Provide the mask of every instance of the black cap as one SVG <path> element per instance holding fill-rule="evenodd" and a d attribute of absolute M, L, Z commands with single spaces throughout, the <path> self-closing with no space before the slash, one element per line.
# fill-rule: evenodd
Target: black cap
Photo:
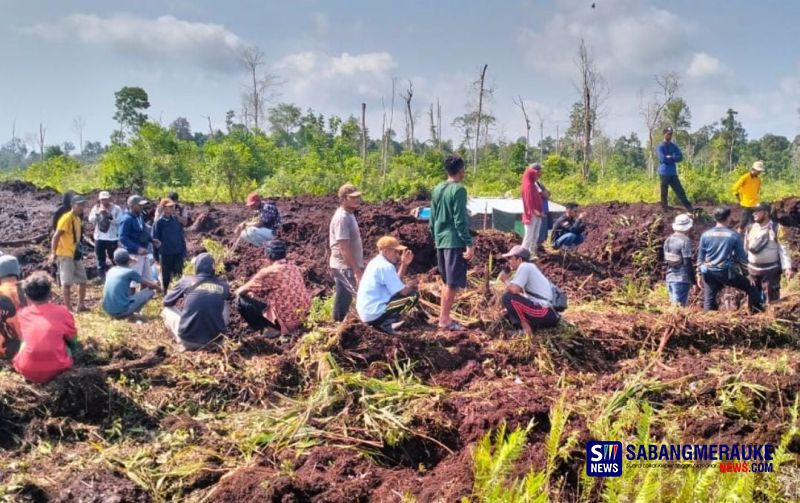
<path fill-rule="evenodd" d="M 753 209 L 754 212 L 759 211 L 765 211 L 769 213 L 771 211 L 771 207 L 769 203 L 762 202 L 755 206 Z"/>
<path fill-rule="evenodd" d="M 668 126 L 664 128 L 663 131 L 664 134 L 669 133 L 673 133 L 674 131 L 672 127 L 670 126 Z"/>

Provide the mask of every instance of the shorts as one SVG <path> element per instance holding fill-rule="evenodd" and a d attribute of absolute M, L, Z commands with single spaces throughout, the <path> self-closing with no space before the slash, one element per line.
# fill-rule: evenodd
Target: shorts
<path fill-rule="evenodd" d="M 87 274 L 83 262 L 79 260 L 75 260 L 70 257 L 57 256 L 57 262 L 60 280 L 62 286 L 70 286 L 76 284 L 87 284 Z"/>
<path fill-rule="evenodd" d="M 466 248 L 448 248 L 446 249 L 437 249 L 437 259 L 438 269 L 443 281 L 448 287 L 455 288 L 465 288 L 467 285 L 467 279 L 468 261 L 462 256 Z"/>

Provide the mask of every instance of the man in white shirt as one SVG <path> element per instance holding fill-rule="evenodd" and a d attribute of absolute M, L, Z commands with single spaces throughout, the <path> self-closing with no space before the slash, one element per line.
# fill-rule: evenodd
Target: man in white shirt
<path fill-rule="evenodd" d="M 409 265 L 413 260 L 413 253 L 406 247 L 401 245 L 395 237 L 385 236 L 377 241 L 378 255 L 369 262 L 365 269 L 359 284 L 356 300 L 356 308 L 361 321 L 391 335 L 396 335 L 395 330 L 402 325 L 401 315 L 415 306 L 418 300 L 415 280 L 403 282 Z"/>
<path fill-rule="evenodd" d="M 113 256 L 118 244 L 119 235 L 118 230 L 119 223 L 123 213 L 121 208 L 114 203 L 109 192 L 105 191 L 100 191 L 98 198 L 98 202 L 91 210 L 88 219 L 90 223 L 94 226 L 93 237 L 95 244 L 95 251 L 97 259 L 99 276 L 102 282 L 109 267 L 106 258 L 114 265 Z"/>
<path fill-rule="evenodd" d="M 516 245 L 507 253 L 501 256 L 507 259 L 511 269 L 515 271 L 513 278 L 509 279 L 509 274 L 505 271 L 501 272 L 499 279 L 506 285 L 506 290 L 502 298 L 503 305 L 506 309 L 508 319 L 516 326 L 521 326 L 526 336 L 533 336 L 533 328 L 548 328 L 556 326 L 561 318 L 558 312 L 552 307 L 553 293 L 553 288 L 551 283 L 533 263 L 528 262 L 530 255 L 530 251 L 521 245 Z"/>

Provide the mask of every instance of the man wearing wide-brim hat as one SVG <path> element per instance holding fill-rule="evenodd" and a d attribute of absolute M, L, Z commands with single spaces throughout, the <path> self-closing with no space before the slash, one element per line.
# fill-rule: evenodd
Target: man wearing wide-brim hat
<path fill-rule="evenodd" d="M 764 161 L 755 161 L 748 172 L 741 176 L 733 186 L 733 191 L 742 209 L 740 220 L 738 227 L 739 233 L 744 233 L 745 229 L 753 222 L 753 215 L 754 209 L 760 202 L 761 175 L 765 170 Z"/>
<path fill-rule="evenodd" d="M 663 247 L 664 256 L 666 264 L 666 282 L 671 303 L 682 306 L 687 306 L 690 290 L 695 281 L 695 272 L 692 261 L 692 246 L 690 238 L 687 234 L 693 225 L 693 220 L 689 215 L 684 213 L 676 216 L 672 225 L 674 233 L 665 240 Z"/>

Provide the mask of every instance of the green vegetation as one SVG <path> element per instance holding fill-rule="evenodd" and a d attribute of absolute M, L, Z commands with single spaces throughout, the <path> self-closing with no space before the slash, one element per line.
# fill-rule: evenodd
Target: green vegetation
<path fill-rule="evenodd" d="M 236 122 L 234 112 L 227 113 L 226 130 L 192 134 L 187 120 L 179 117 L 168 127 L 147 120 L 148 96 L 142 89 L 125 87 L 115 94 L 120 128 L 112 133 L 110 146 L 88 143 L 80 155 L 70 155 L 74 145 L 50 146 L 40 156 L 17 138 L 0 147 L 0 177 L 19 178 L 59 190 L 70 188 L 83 192 L 96 188 L 127 188 L 157 197 L 169 189 L 178 189 L 186 201 L 238 201 L 249 191 L 258 189 L 272 196 L 317 195 L 333 193 L 346 180 L 363 187 L 367 199 L 399 198 L 426 192 L 443 178 L 442 158 L 455 152 L 470 160 L 473 152 L 465 138 L 458 146 L 451 141 L 407 142 L 395 141 L 393 131 L 386 132 L 385 151 L 383 137 L 368 138 L 366 157 L 361 151 L 361 126 L 355 118 L 326 117 L 309 109 L 304 115 L 296 105 L 281 103 L 268 110 L 269 132 Z M 581 152 L 579 126 L 573 124 L 558 144 L 550 137 L 527 149 L 524 138 L 512 142 L 490 139 L 481 147 L 477 169 L 469 172 L 466 181 L 472 195 L 518 195 L 520 174 L 526 162 L 541 159 L 545 169 L 543 179 L 559 201 L 590 203 L 613 200 L 655 202 L 658 197 L 657 181 L 648 176 L 648 150 L 634 133 L 613 140 L 598 133 L 593 140 L 592 158 L 587 176 L 583 176 L 580 164 Z M 734 202 L 730 187 L 755 159 L 764 159 L 768 169 L 763 190 L 764 200 L 778 200 L 791 194 L 800 176 L 800 141 L 769 134 L 758 140 L 749 140 L 741 123 L 727 124 L 728 118 L 690 133 L 687 109 L 684 102 L 676 120 L 676 141 L 684 150 L 686 161 L 681 164 L 681 177 L 691 200 Z M 729 149 L 731 134 L 735 138 L 733 150 Z"/>

